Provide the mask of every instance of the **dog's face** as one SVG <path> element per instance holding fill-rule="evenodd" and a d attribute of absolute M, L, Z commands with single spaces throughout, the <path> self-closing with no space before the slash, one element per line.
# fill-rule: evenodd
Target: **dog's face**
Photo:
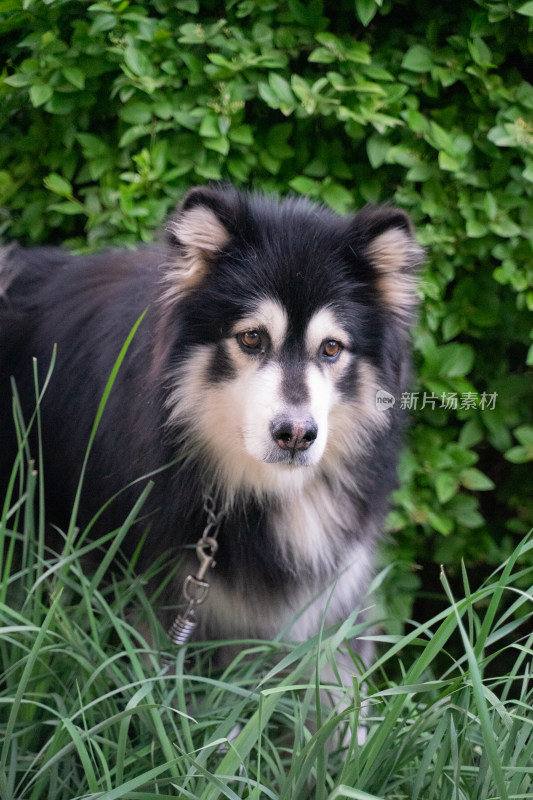
<path fill-rule="evenodd" d="M 329 412 L 335 402 L 336 382 L 349 364 L 349 334 L 342 329 L 332 313 L 326 307 L 315 312 L 301 331 L 290 334 L 291 323 L 286 308 L 277 300 L 265 298 L 258 301 L 254 309 L 234 324 L 231 337 L 226 340 L 225 349 L 232 364 L 235 378 L 227 383 L 230 414 L 239 409 L 239 437 L 247 453 L 261 463 L 287 466 L 291 468 L 313 466 L 320 461 L 327 445 Z"/>
<path fill-rule="evenodd" d="M 287 495 L 303 486 L 318 469 L 330 475 L 334 470 L 345 469 L 370 441 L 389 427 L 392 415 L 377 408 L 376 391 L 398 392 L 404 365 L 406 321 L 413 302 L 412 269 L 422 253 L 414 242 L 406 215 L 392 209 L 364 211 L 354 220 L 346 220 L 305 201 L 286 201 L 281 205 L 264 198 L 245 198 L 227 190 L 194 190 L 186 199 L 171 227 L 172 242 L 180 249 L 166 271 L 164 301 L 167 337 L 174 330 L 176 345 L 170 344 L 169 424 L 179 430 L 183 439 L 205 451 L 207 465 L 231 496 L 243 489 L 261 494 Z"/>

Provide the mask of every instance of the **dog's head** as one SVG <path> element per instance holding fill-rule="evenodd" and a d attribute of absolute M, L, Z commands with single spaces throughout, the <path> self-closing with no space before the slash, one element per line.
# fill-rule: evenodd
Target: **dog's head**
<path fill-rule="evenodd" d="M 188 442 L 200 447 L 217 479 L 231 494 L 243 489 L 260 493 L 288 493 L 302 486 L 318 468 L 330 473 L 333 464 L 345 468 L 391 425 L 394 412 L 383 411 L 375 400 L 380 389 L 396 398 L 404 385 L 409 360 L 407 333 L 415 303 L 414 269 L 423 258 L 406 213 L 389 207 L 365 208 L 353 218 L 344 218 L 306 200 L 293 198 L 280 202 L 263 196 L 243 194 L 231 188 L 191 190 L 169 225 L 171 256 L 165 270 L 161 303 L 166 343 L 166 377 L 172 383 L 168 399 L 169 423 Z"/>

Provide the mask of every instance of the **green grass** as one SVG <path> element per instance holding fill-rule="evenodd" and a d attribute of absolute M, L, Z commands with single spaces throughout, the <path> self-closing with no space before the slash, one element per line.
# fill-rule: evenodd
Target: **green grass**
<path fill-rule="evenodd" d="M 159 628 L 143 589 L 144 582 L 125 566 L 121 575 L 106 580 L 102 570 L 85 574 L 80 558 L 92 549 L 105 551 L 128 530 L 126 526 L 95 543 L 75 544 L 69 535 L 64 553 L 53 556 L 44 547 L 42 522 L 28 502 L 11 503 L 7 497 L 0 524 L 2 586 L 0 596 L 0 796 L 6 800 L 55 800 L 133 798 L 282 798 L 288 800 L 350 798 L 446 800 L 532 797 L 533 769 L 532 648 L 530 570 L 522 566 L 533 543 L 527 538 L 498 572 L 475 591 L 464 573 L 462 598 L 453 598 L 445 576 L 442 584 L 449 606 L 425 625 L 410 624 L 408 634 L 398 638 L 361 630 L 354 618 L 306 643 L 242 642 L 240 654 L 224 672 L 212 666 L 216 643 L 196 644 L 177 652 Z M 317 716 L 317 667 L 334 659 L 346 638 L 358 632 L 378 640 L 380 656 L 363 672 L 354 660 L 354 686 L 344 691 L 348 711 L 321 706 Z M 367 741 L 359 747 L 354 734 L 349 749 L 338 748 L 339 730 L 348 725 L 354 733 L 362 707 L 368 729 Z M 149 632 L 148 642 L 135 626 L 132 608 L 141 609 Z M 40 487 L 32 472 L 25 477 L 25 498 L 32 498 Z M 509 673 L 498 672 L 502 663 L 513 664 Z M 445 653 L 453 638 L 455 657 Z M 238 724 L 238 735 L 227 740 Z"/>

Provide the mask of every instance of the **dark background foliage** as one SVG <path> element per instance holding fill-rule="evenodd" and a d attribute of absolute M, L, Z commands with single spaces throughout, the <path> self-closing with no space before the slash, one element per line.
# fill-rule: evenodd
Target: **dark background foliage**
<path fill-rule="evenodd" d="M 60 242 L 79 251 L 148 240 L 189 187 L 211 180 L 229 180 L 238 185 L 310 195 L 344 214 L 368 202 L 392 201 L 410 211 L 429 256 L 420 287 L 423 300 L 415 341 L 417 406 L 390 522 L 392 555 L 400 561 L 391 590 L 395 614 L 406 615 L 421 574 L 427 588 L 438 583 L 438 562 L 457 563 L 461 557 L 482 569 L 498 563 L 532 524 L 533 454 L 532 389 L 533 88 L 527 77 L 531 65 L 533 2 L 418 0 L 240 0 L 155 0 L 151 2 L 60 0 L 0 0 L 0 232 L 5 241 Z M 442 407 L 442 395 L 456 394 L 458 409 Z"/>

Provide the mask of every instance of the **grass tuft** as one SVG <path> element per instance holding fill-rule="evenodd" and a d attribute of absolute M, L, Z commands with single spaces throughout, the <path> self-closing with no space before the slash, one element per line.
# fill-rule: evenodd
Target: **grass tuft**
<path fill-rule="evenodd" d="M 362 629 L 354 619 L 305 643 L 241 642 L 242 653 L 223 672 L 212 667 L 216 643 L 193 644 L 177 652 L 160 629 L 144 593 L 144 582 L 127 572 L 110 580 L 100 571 L 86 575 L 82 563 L 89 550 L 108 549 L 110 536 L 54 556 L 40 545 L 38 536 L 21 547 L 16 521 L 25 535 L 38 518 L 24 503 L 3 514 L 1 535 L 4 543 L 3 593 L 0 605 L 0 653 L 2 668 L 0 701 L 0 796 L 20 800 L 112 798 L 281 798 L 380 798 L 436 800 L 530 797 L 533 776 L 531 591 L 526 585 L 532 571 L 518 566 L 533 547 L 528 537 L 499 571 L 474 591 L 465 577 L 463 598 L 454 598 L 443 573 L 449 606 L 427 623 L 415 625 L 401 638 L 362 632 L 377 642 L 381 655 L 362 674 L 354 661 L 354 688 L 343 690 L 348 709 L 321 707 L 315 672 L 345 646 L 344 640 Z M 132 607 L 146 610 L 149 637 L 139 632 L 132 623 Z M 348 750 L 338 747 L 342 726 L 350 726 L 353 736 Z M 442 654 L 453 638 L 462 643 L 462 651 L 453 658 Z M 356 744 L 357 719 L 368 728 L 365 744 Z M 498 664 L 512 663 L 509 673 L 498 672 Z"/>

